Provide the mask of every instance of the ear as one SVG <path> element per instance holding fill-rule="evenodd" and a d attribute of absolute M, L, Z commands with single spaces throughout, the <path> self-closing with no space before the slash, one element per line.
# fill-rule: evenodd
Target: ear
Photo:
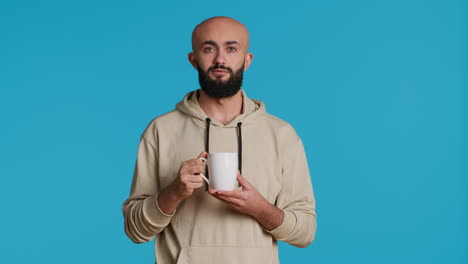
<path fill-rule="evenodd" d="M 252 62 L 253 58 L 253 54 L 251 53 L 247 53 L 246 56 L 244 64 L 244 71 L 246 71 L 248 69 Z"/>
<path fill-rule="evenodd" d="M 188 59 L 192 66 L 196 69 L 198 68 L 197 66 L 197 62 L 195 56 L 196 55 L 192 52 L 191 51 L 188 55 Z"/>

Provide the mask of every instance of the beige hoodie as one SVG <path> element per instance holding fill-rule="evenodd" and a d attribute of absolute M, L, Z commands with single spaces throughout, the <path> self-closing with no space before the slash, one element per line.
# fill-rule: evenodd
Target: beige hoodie
<path fill-rule="evenodd" d="M 197 103 L 197 90 L 187 94 L 181 102 L 176 105 L 176 109 L 151 121 L 141 137 L 130 196 L 123 205 L 123 210 L 126 234 L 135 243 L 149 242 L 156 236 L 155 249 L 157 263 L 204 263 L 239 263 L 243 264 L 278 263 L 277 239 L 299 247 L 304 247 L 310 244 L 314 238 L 316 229 L 315 202 L 305 154 L 302 143 L 295 131 L 288 123 L 266 113 L 265 105 L 260 101 L 248 98 L 243 90 L 243 113 L 226 125 L 212 119 L 209 131 L 209 152 L 238 152 L 240 140 L 238 130 L 241 129 L 242 159 L 242 174 L 268 201 L 284 211 L 284 219 L 281 225 L 273 230 L 266 230 L 255 220 L 251 217 L 232 210 L 206 192 L 204 187 L 195 190 L 193 194 L 181 203 L 172 215 L 167 215 L 160 210 L 156 201 L 159 192 L 174 180 L 183 161 L 196 158 L 205 148 L 207 128 L 206 115 Z"/>

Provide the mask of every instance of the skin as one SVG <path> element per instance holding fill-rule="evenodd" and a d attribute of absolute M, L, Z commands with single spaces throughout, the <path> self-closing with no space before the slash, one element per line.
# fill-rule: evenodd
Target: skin
<path fill-rule="evenodd" d="M 248 52 L 249 42 L 249 37 L 247 29 L 243 24 L 231 18 L 225 17 L 215 17 L 204 21 L 195 28 L 192 35 L 192 51 L 188 56 L 189 61 L 196 70 L 199 66 L 205 71 L 216 64 L 230 67 L 234 72 L 244 66 L 244 71 L 248 69 L 253 59 L 253 54 Z M 242 191 L 231 191 L 209 190 L 210 194 L 234 210 L 252 217 L 268 230 L 274 229 L 280 225 L 284 218 L 284 211 L 269 203 L 239 172 L 237 178 L 242 187 Z M 200 157 L 207 158 L 207 153 L 202 151 L 197 158 L 182 162 L 177 178 L 168 186 L 160 192 L 157 201 L 161 210 L 167 214 L 172 214 L 179 204 L 185 199 L 191 196 L 194 190 L 203 186 L 203 179 L 199 174 L 204 172 L 205 168 L 204 164 Z M 231 97 L 225 98 L 213 98 L 207 95 L 201 90 L 198 100 L 203 111 L 211 118 L 219 121 L 226 125 L 242 113 L 242 105 L 243 99 L 240 91 Z M 223 70 L 211 70 L 207 75 L 214 80 L 226 80 L 230 79 L 230 72 Z"/>

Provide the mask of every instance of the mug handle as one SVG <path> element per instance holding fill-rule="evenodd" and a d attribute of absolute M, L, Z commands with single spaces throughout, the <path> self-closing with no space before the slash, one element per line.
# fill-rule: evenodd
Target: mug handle
<path fill-rule="evenodd" d="M 203 181 L 204 179 L 209 186 L 210 184 L 210 182 L 209 181 L 203 173 L 198 174 L 203 178 Z M 201 160 L 206 164 L 207 160 L 208 159 L 204 158 L 200 157 L 201 158 L 197 158 Z"/>

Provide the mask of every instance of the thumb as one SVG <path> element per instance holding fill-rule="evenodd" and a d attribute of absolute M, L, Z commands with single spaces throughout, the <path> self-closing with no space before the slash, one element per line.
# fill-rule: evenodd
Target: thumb
<path fill-rule="evenodd" d="M 242 176 L 238 170 L 237 177 L 237 179 L 242 187 L 244 191 L 245 190 L 249 190 L 253 188 L 251 184 L 244 178 Z"/>
<path fill-rule="evenodd" d="M 208 154 L 206 151 L 204 151 L 200 153 L 197 158 L 207 158 Z"/>

